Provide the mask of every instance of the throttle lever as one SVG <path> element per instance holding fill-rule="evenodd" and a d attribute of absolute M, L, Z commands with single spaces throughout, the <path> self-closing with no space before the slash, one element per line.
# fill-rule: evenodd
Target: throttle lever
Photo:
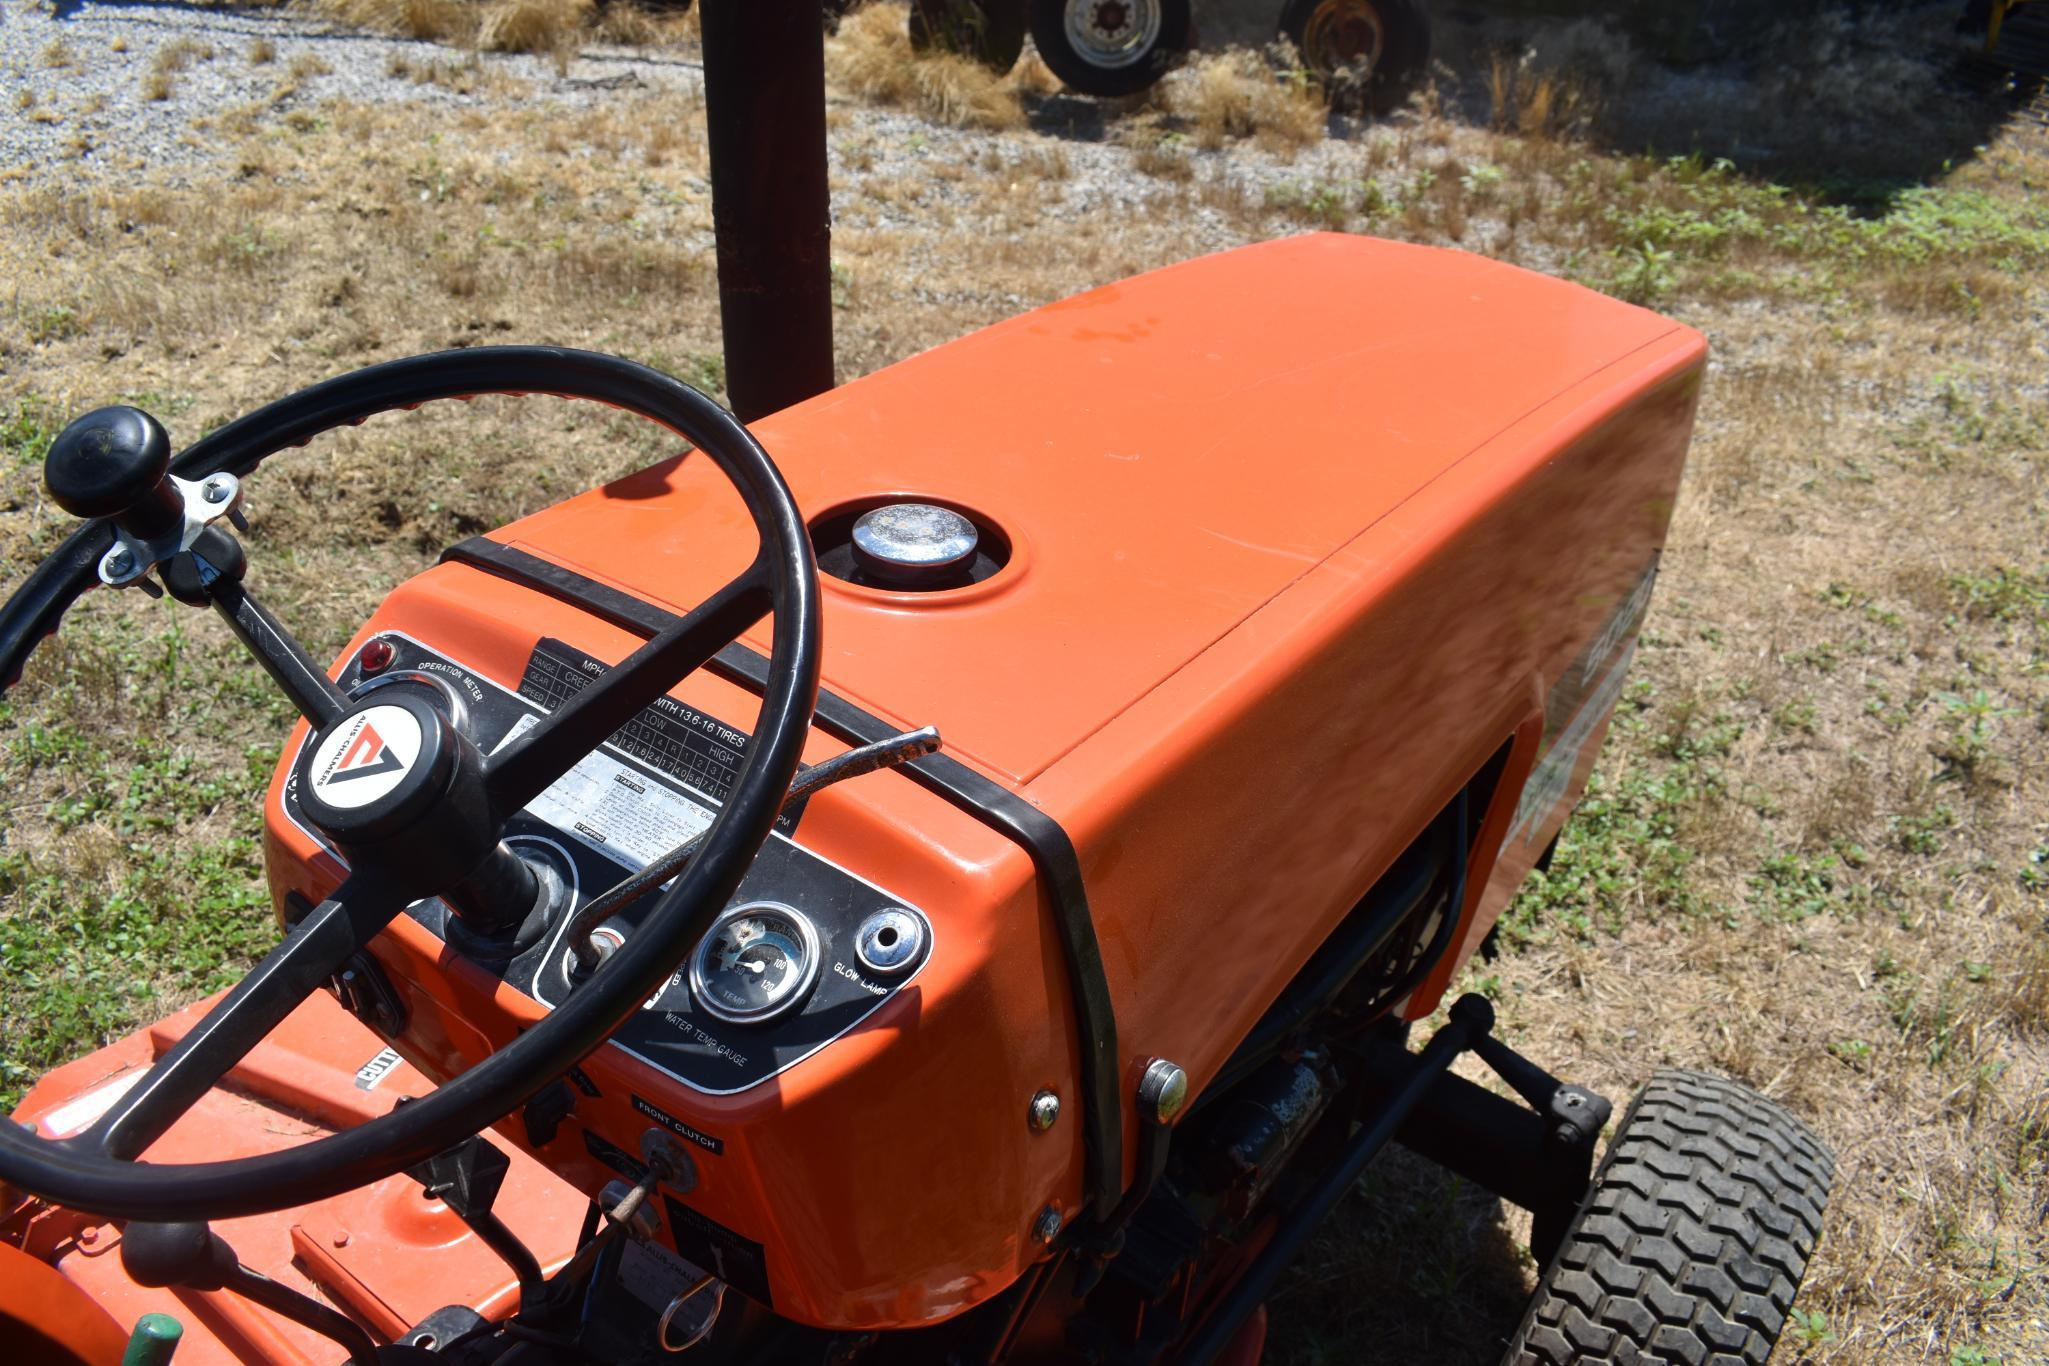
<path fill-rule="evenodd" d="M 571 918 L 566 935 L 571 955 L 570 978 L 580 980 L 595 970 L 605 958 L 592 939 L 592 932 L 615 913 L 674 875 L 687 864 L 705 838 L 703 832 L 656 859 L 584 906 Z M 929 725 L 848 750 L 801 771 L 792 782 L 781 804 L 785 810 L 825 787 L 887 767 L 893 767 L 939 751 L 943 744 L 936 728 Z"/>

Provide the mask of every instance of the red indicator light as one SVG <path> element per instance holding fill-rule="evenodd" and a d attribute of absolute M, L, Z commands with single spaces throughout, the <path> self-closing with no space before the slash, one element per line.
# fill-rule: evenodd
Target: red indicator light
<path fill-rule="evenodd" d="M 375 639 L 364 646 L 360 655 L 360 664 L 362 672 L 367 674 L 380 672 L 390 666 L 395 656 L 395 649 L 387 640 Z"/>

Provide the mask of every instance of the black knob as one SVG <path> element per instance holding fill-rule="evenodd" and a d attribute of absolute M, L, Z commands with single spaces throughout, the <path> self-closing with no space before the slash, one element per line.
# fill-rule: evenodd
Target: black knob
<path fill-rule="evenodd" d="M 235 1253 L 205 1222 L 147 1223 L 138 1221 L 127 1224 L 119 1250 L 123 1268 L 136 1284 L 146 1287 L 188 1286 L 199 1289 L 218 1289 L 225 1285 L 238 1264 Z"/>
<path fill-rule="evenodd" d="M 182 526 L 183 499 L 168 479 L 172 445 L 164 427 L 146 412 L 130 406 L 111 406 L 92 411 L 69 424 L 53 442 L 45 462 L 45 483 L 54 502 L 79 518 L 115 517 L 127 532 L 147 541 Z"/>

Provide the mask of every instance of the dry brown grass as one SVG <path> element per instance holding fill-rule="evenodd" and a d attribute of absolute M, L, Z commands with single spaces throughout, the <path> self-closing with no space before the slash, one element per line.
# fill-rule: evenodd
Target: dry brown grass
<path fill-rule="evenodd" d="M 1025 120 L 1015 84 L 971 60 L 940 51 L 917 53 L 909 43 L 904 7 L 894 4 L 871 4 L 846 17 L 837 35 L 828 40 L 826 58 L 831 81 L 845 92 L 882 104 L 914 111 L 943 124 L 994 130 L 1017 128 Z"/>
<path fill-rule="evenodd" d="M 160 45 L 152 60 L 152 72 L 167 75 L 185 70 L 195 61 L 211 61 L 216 54 L 212 45 L 187 37 L 182 37 Z"/>
<path fill-rule="evenodd" d="M 1267 150 L 1292 151 L 1322 140 L 1329 117 L 1315 90 L 1293 72 L 1279 71 L 1258 53 L 1238 49 L 1195 57 L 1188 71 L 1167 81 L 1161 88 L 1160 101 L 1171 114 L 1186 122 L 1200 146 L 1214 151 L 1236 140 L 1249 139 Z"/>
<path fill-rule="evenodd" d="M 595 7 L 591 0 L 498 0 L 486 8 L 475 38 L 477 46 L 487 51 L 549 53 L 565 58 L 583 32 Z"/>
<path fill-rule="evenodd" d="M 1509 951 L 1464 984 L 1495 996 L 1512 1043 L 1619 1100 L 1665 1062 L 1718 1067 L 1795 1107 L 1842 1159 L 1831 1217 L 1801 1305 L 1825 1315 L 1823 1334 L 1778 1359 L 1836 1363 L 2049 1360 L 2042 1209 L 2049 1196 L 2049 777 L 2049 395 L 2040 354 L 2045 262 L 2009 240 L 1916 261 L 1843 245 L 1787 246 L 1821 211 L 1694 168 L 1600 153 L 1510 105 L 1504 132 L 1465 127 L 1425 107 L 1331 154 L 1262 160 L 1257 131 L 1225 135 L 1231 156 L 1190 158 L 1163 108 L 1119 114 L 1108 172 L 1099 148 L 1020 132 L 971 139 L 934 127 L 916 173 L 854 102 L 845 35 L 835 40 L 836 328 L 842 375 L 859 374 L 1037 303 L 1216 247 L 1315 225 L 1471 248 L 1641 295 L 1711 335 L 1715 362 L 1633 694 L 1553 875 L 1531 892 Z M 400 354 L 503 337 L 617 350 L 716 383 L 718 345 L 700 103 L 692 96 L 641 90 L 590 108 L 371 109 L 335 104 L 294 126 L 263 107 L 219 112 L 193 134 L 230 150 L 237 177 L 190 187 L 158 175 L 99 175 L 59 190 L 0 183 L 0 417 L 32 406 L 54 419 L 117 395 L 147 395 L 181 439 L 317 377 Z M 252 479 L 252 574 L 319 654 L 332 650 L 392 582 L 452 542 L 665 452 L 660 437 L 585 406 L 504 401 L 393 418 L 325 438 Z M 97 596 L 35 664 L 0 725 L 12 805 L 6 854 L 94 886 L 134 878 L 153 849 L 211 849 L 252 827 L 246 809 L 208 806 L 136 836 L 107 814 L 61 831 L 48 813 L 80 792 L 35 745 L 87 732 L 104 775 L 150 763 L 162 746 L 105 720 L 147 693 L 136 663 L 177 647 L 183 696 L 228 699 L 179 736 L 221 769 L 283 734 L 215 622 Z M 1360 1359 L 1491 1362 L 1530 1282 L 1519 1216 L 1415 1163 L 1376 1170 L 1275 1303 L 1276 1363 Z M 1946 178 L 1951 247 L 1980 213 L 2024 214 L 2049 180 L 2049 133 L 2016 123 Z M 6 475 L 0 554 L 15 577 L 65 531 L 23 463 Z M 182 976 L 138 989 L 121 1029 L 202 989 Z M 489 83 L 483 67 L 458 56 L 414 78 Z M 1068 201 L 1113 176 L 1122 208 L 1077 212 Z M 1663 223 L 1669 262 L 1643 261 L 1629 235 Z M 1761 223 L 1758 234 L 1699 235 L 1736 208 Z M 0 1016 L 25 1020 L 21 981 L 0 980 Z"/>
<path fill-rule="evenodd" d="M 1588 87 L 1571 73 L 1535 68 L 1528 62 L 1497 53 L 1489 65 L 1487 83 L 1493 127 L 1533 138 L 1583 134 L 1596 116 L 1596 101 Z"/>
<path fill-rule="evenodd" d="M 435 42 L 458 40 L 472 43 L 480 22 L 480 7 L 471 0 L 319 0 L 318 8 L 343 24 L 372 31 Z"/>

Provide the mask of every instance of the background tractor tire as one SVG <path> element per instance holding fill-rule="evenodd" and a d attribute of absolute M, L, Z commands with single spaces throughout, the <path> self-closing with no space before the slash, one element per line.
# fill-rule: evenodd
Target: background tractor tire
<path fill-rule="evenodd" d="M 1111 97 L 1135 94 L 1149 88 L 1184 55 L 1191 43 L 1191 0 L 1030 0 L 1030 28 L 1037 51 L 1046 64 L 1069 88 L 1084 94 Z"/>
<path fill-rule="evenodd" d="M 1279 18 L 1279 36 L 1292 43 L 1332 106 L 1348 112 L 1382 114 L 1401 106 L 1426 70 L 1430 53 L 1430 25 L 1420 0 L 1286 0 Z"/>
<path fill-rule="evenodd" d="M 939 49 L 969 58 L 999 74 L 1009 72 L 1021 53 L 1027 28 L 1025 0 L 914 0 L 909 15 L 909 38 L 915 50 Z"/>
<path fill-rule="evenodd" d="M 1591 1190 L 1546 1272 L 1504 1359 L 1504 1366 L 1544 1366 L 1588 1362 L 1762 1365 L 1778 1337 L 1817 1241 L 1833 1173 L 1833 1157 L 1808 1129 L 1785 1110 L 1732 1082 L 1690 1071 L 1661 1068 L 1635 1100 L 1608 1148 Z"/>

